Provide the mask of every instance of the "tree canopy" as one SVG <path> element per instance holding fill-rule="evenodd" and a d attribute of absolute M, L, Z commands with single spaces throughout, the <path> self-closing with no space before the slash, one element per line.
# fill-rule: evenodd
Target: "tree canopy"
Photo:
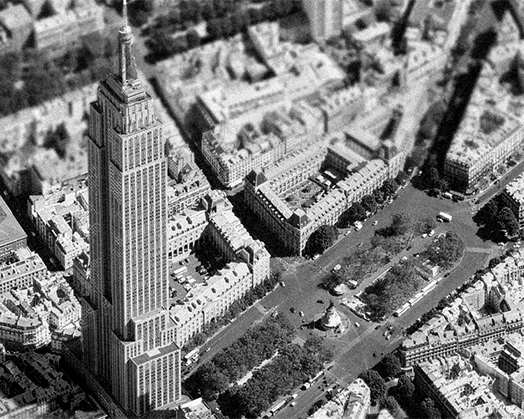
<path fill-rule="evenodd" d="M 499 230 L 506 230 L 507 236 L 511 237 L 516 235 L 519 231 L 519 224 L 512 210 L 508 207 L 504 207 L 498 212 L 497 217 L 497 223 Z"/>
<path fill-rule="evenodd" d="M 338 232 L 335 226 L 326 225 L 322 225 L 316 230 L 312 233 L 310 237 L 306 246 L 308 253 L 313 254 L 321 254 L 331 246 L 332 246 L 338 236 Z"/>
<path fill-rule="evenodd" d="M 375 370 L 385 379 L 394 378 L 399 375 L 402 371 L 401 364 L 399 358 L 393 354 L 388 354 L 375 366 Z"/>
<path fill-rule="evenodd" d="M 360 378 L 367 384 L 370 389 L 370 397 L 373 404 L 383 399 L 386 395 L 387 388 L 384 379 L 374 370 L 368 370 L 360 374 L 359 378 Z"/>

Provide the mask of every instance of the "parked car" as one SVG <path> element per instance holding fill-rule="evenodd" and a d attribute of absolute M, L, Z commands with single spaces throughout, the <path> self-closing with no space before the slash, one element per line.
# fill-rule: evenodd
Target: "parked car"
<path fill-rule="evenodd" d="M 300 317 L 304 317 L 304 315 L 303 311 L 300 311 L 299 314 Z"/>
<path fill-rule="evenodd" d="M 376 220 L 371 224 L 374 226 L 376 226 L 378 223 L 378 221 Z"/>

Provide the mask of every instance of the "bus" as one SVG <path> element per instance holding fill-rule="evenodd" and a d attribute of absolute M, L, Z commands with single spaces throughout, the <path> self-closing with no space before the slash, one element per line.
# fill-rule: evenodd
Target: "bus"
<path fill-rule="evenodd" d="M 199 357 L 199 350 L 200 349 L 196 348 L 194 349 L 185 355 L 185 357 L 184 357 L 186 365 L 190 365 L 193 363 L 198 361 Z"/>
<path fill-rule="evenodd" d="M 423 294 L 426 295 L 436 287 L 437 283 L 437 281 L 435 280 L 433 280 L 422 289 Z"/>
<path fill-rule="evenodd" d="M 396 317 L 398 317 L 405 313 L 410 307 L 410 304 L 408 303 L 406 303 L 400 307 L 397 311 L 395 311 L 393 315 Z"/>
<path fill-rule="evenodd" d="M 419 292 L 421 293 L 416 294 L 409 302 L 411 306 L 413 306 L 417 303 L 424 297 L 424 293 L 423 292 Z"/>
<path fill-rule="evenodd" d="M 459 192 L 453 191 L 451 193 L 453 201 L 464 201 L 465 199 L 465 195 Z"/>
<path fill-rule="evenodd" d="M 313 378 L 308 381 L 311 383 L 313 383 L 314 382 L 321 377 L 324 373 L 324 372 L 322 369 L 320 372 L 316 374 Z"/>
<path fill-rule="evenodd" d="M 452 220 L 452 216 L 444 212 L 440 212 L 437 216 L 437 219 L 446 222 L 451 222 Z"/>
<path fill-rule="evenodd" d="M 287 402 L 285 399 L 278 402 L 271 407 L 270 411 L 269 411 L 271 415 L 273 415 L 283 408 Z"/>

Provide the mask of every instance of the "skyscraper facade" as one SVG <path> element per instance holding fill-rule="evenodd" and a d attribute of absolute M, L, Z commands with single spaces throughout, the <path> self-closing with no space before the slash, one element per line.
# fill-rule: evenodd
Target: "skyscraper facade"
<path fill-rule="evenodd" d="M 134 58 L 132 33 L 127 23 L 126 6 L 124 0 L 124 23 L 118 35 L 118 70 L 100 83 L 96 101 L 91 104 L 89 122 L 89 193 L 91 278 L 93 288 L 83 301 L 82 331 L 84 362 L 95 376 L 109 391 L 124 410 L 138 416 L 148 412 L 180 400 L 180 351 L 175 342 L 175 327 L 168 314 L 167 211 L 166 187 L 167 183 L 167 159 L 165 155 L 162 124 L 155 115 L 152 98 L 138 79 Z"/>

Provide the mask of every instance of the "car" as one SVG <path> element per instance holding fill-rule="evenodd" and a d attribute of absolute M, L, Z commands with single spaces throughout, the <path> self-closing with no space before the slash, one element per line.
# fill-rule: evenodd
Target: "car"
<path fill-rule="evenodd" d="M 422 238 L 425 238 L 429 235 L 427 233 L 423 233 L 422 236 Z"/>
<path fill-rule="evenodd" d="M 290 403 L 290 406 L 294 407 L 296 404 L 296 402 L 294 401 Z"/>
<path fill-rule="evenodd" d="M 296 308 L 292 307 L 291 306 L 290 311 L 293 315 L 294 314 L 296 310 L 294 309 Z"/>
<path fill-rule="evenodd" d="M 381 326 L 379 323 L 375 328 L 375 330 L 377 330 L 381 328 Z"/>
<path fill-rule="evenodd" d="M 315 260 L 319 258 L 321 256 L 318 254 L 314 256 L 313 255 L 313 260 Z"/>
<path fill-rule="evenodd" d="M 358 244 L 357 247 L 360 247 L 364 244 L 362 242 Z"/>
<path fill-rule="evenodd" d="M 285 282 L 281 281 L 280 284 L 283 288 L 284 287 L 286 286 Z"/>
<path fill-rule="evenodd" d="M 300 311 L 299 314 L 300 317 L 304 317 L 304 312 L 302 311 Z"/>
<path fill-rule="evenodd" d="M 212 348 L 207 348 L 205 351 L 205 353 L 209 352 L 211 349 Z"/>
<path fill-rule="evenodd" d="M 356 328 L 360 327 L 360 324 L 358 322 L 355 322 L 355 327 L 358 327 Z"/>
<path fill-rule="evenodd" d="M 371 224 L 374 226 L 376 226 L 378 223 L 378 221 L 376 220 Z"/>
<path fill-rule="evenodd" d="M 348 236 L 351 232 L 351 230 L 347 230 L 345 233 L 345 236 Z"/>
<path fill-rule="evenodd" d="M 324 304 L 324 300 L 320 299 L 319 300 L 318 298 L 317 303 L 322 304 Z"/>
<path fill-rule="evenodd" d="M 332 270 L 332 272 L 336 272 L 341 269 L 341 265 L 339 264 L 338 264 L 334 266 Z"/>

